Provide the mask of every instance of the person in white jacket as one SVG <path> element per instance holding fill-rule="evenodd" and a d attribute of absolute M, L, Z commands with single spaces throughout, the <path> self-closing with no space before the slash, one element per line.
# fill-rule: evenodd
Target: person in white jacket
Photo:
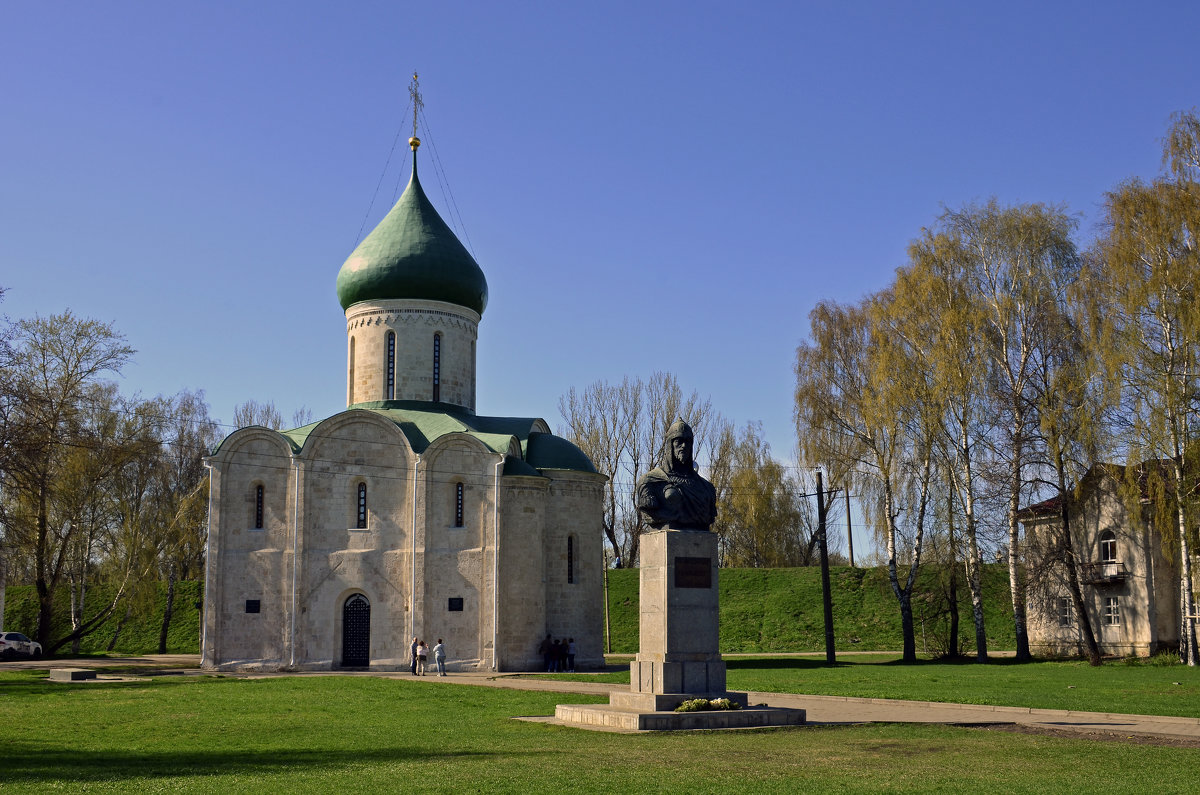
<path fill-rule="evenodd" d="M 433 653 L 438 672 L 437 676 L 446 676 L 445 665 L 445 657 L 446 655 L 443 641 L 440 637 L 433 649 Z"/>
<path fill-rule="evenodd" d="M 428 646 L 423 640 L 419 642 L 417 653 L 417 675 L 425 675 L 427 667 Z"/>

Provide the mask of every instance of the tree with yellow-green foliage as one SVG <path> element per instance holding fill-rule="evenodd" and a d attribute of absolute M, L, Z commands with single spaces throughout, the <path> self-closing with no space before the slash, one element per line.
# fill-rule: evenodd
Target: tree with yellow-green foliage
<path fill-rule="evenodd" d="M 740 433 L 732 446 L 731 471 L 727 490 L 720 504 L 721 524 L 715 529 L 720 537 L 722 566 L 756 568 L 808 566 L 812 564 L 816 541 L 814 517 L 801 492 L 800 482 L 790 474 L 788 468 L 772 457 L 769 444 L 762 438 L 760 425 L 749 423 Z"/>
<path fill-rule="evenodd" d="M 1200 442 L 1200 168 L 1200 119 L 1194 111 L 1175 115 L 1164 143 L 1164 174 L 1149 182 L 1133 178 L 1106 194 L 1106 234 L 1097 242 L 1088 275 L 1098 353 L 1110 377 L 1119 382 L 1122 397 L 1121 430 L 1130 466 L 1126 468 L 1129 478 L 1145 481 L 1131 484 L 1131 500 L 1150 496 L 1151 520 L 1171 542 L 1167 553 L 1180 564 L 1181 656 L 1189 665 L 1197 665 L 1196 606 L 1192 586 L 1193 550 L 1196 544 L 1197 504 L 1197 446 Z"/>
<path fill-rule="evenodd" d="M 904 661 L 916 662 L 912 594 L 921 560 L 932 469 L 932 447 L 923 405 L 923 373 L 911 357 L 913 352 L 896 333 L 895 295 L 889 292 L 872 296 L 854 306 L 822 301 L 810 314 L 810 341 L 798 346 L 796 358 L 795 416 L 801 457 L 811 465 L 820 465 L 830 473 L 830 481 L 852 483 L 886 549 L 889 580 L 900 609 Z M 902 529 L 899 517 L 909 517 Z M 901 575 L 902 557 L 908 569 Z"/>

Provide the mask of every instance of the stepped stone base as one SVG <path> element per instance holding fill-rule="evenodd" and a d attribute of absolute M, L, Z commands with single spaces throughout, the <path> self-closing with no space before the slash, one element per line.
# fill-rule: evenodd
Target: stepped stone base
<path fill-rule="evenodd" d="M 726 698 L 739 704 L 744 708 L 748 707 L 748 699 L 745 693 L 722 691 L 712 692 L 697 691 L 666 693 L 613 691 L 610 695 L 610 703 L 612 707 L 650 712 L 672 711 L 683 701 L 699 698 L 715 699 Z"/>
<path fill-rule="evenodd" d="M 805 725 L 806 710 L 768 707 L 748 707 L 740 710 L 679 713 L 671 711 L 650 711 L 610 704 L 606 705 L 557 705 L 555 715 L 556 720 L 572 727 L 592 730 L 625 731 L 704 730 Z M 744 699 L 746 694 L 727 694 L 731 696 L 741 695 Z M 614 701 L 616 696 L 625 694 L 613 693 Z"/>
<path fill-rule="evenodd" d="M 698 697 L 714 698 L 723 696 L 726 684 L 726 665 L 716 654 L 706 655 L 693 655 L 702 659 L 665 661 L 658 659 L 644 659 L 641 654 L 631 665 L 631 691 L 638 693 L 693 693 Z"/>

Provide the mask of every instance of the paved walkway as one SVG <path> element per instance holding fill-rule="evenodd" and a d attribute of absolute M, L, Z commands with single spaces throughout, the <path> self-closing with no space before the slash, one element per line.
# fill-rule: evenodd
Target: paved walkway
<path fill-rule="evenodd" d="M 880 723 L 934 723 L 956 725 L 1014 725 L 1036 731 L 1061 732 L 1135 739 L 1158 739 L 1200 748 L 1200 719 L 1192 718 L 895 700 L 750 692 L 750 703 L 806 709 L 809 724 Z M 532 677 L 521 673 L 453 672 L 446 677 L 426 676 L 417 680 L 430 686 L 471 685 L 571 694 L 605 695 L 622 686 L 605 683 L 571 682 Z M 101 667 L 130 665 L 186 674 L 200 674 L 198 655 L 146 655 L 142 656 L 96 659 L 58 659 L 51 661 L 18 661 L 0 662 L 0 670 L 60 667 Z M 401 679 L 413 678 L 406 672 L 375 672 L 363 671 L 268 674 L 225 674 L 245 677 L 338 675 L 373 676 Z"/>

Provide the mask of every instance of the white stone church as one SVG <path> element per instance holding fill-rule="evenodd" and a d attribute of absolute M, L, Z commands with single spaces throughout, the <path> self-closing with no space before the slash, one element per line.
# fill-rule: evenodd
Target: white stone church
<path fill-rule="evenodd" d="M 552 433 L 544 419 L 476 415 L 476 338 L 487 300 L 487 283 L 477 263 L 431 205 L 417 178 L 417 139 L 413 139 L 413 176 L 397 204 L 346 261 L 337 277 L 337 292 L 347 320 L 347 409 L 319 422 L 284 432 L 258 427 L 242 428 L 226 437 L 211 456 L 210 517 L 201 663 L 206 669 L 321 670 L 345 668 L 406 669 L 412 637 L 446 644 L 449 670 L 540 670 L 539 642 L 547 635 L 576 639 L 578 668 L 602 666 L 602 496 L 605 479 L 578 448 Z"/>

